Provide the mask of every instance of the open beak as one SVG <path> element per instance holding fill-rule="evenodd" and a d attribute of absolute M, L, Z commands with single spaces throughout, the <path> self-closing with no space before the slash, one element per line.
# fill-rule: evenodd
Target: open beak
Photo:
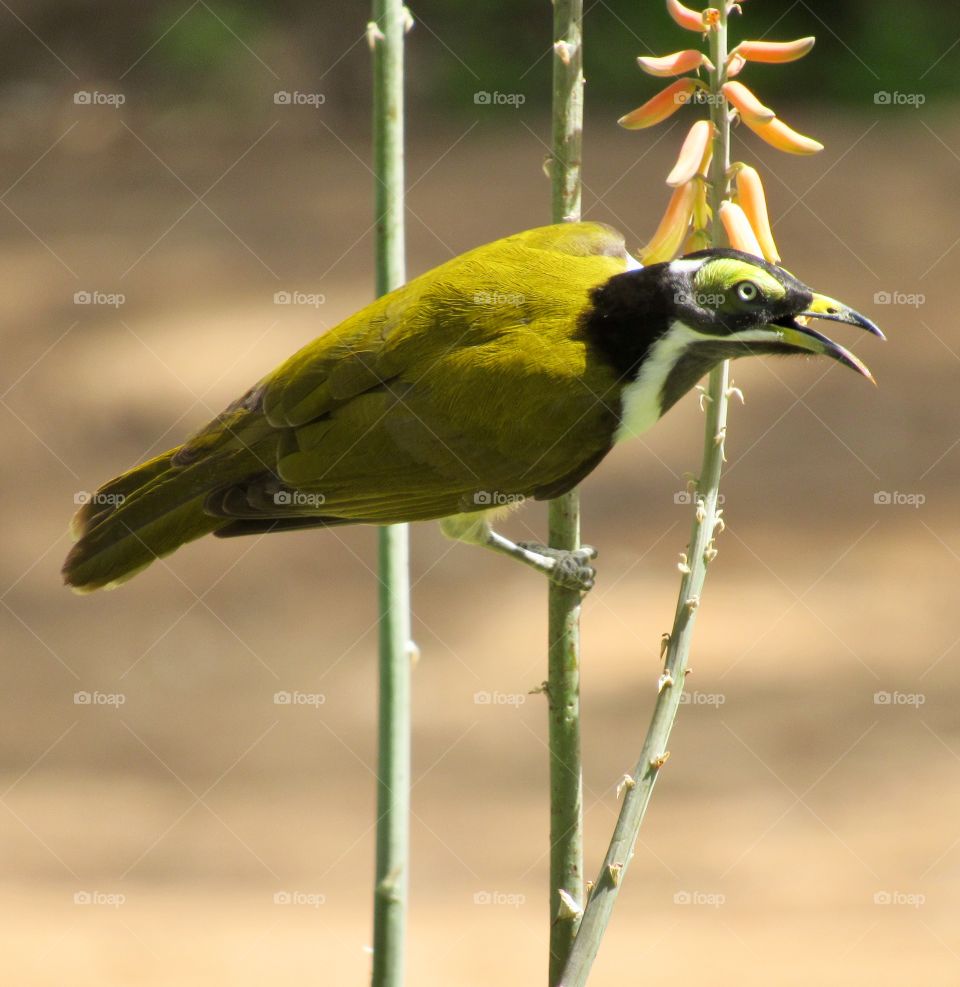
<path fill-rule="evenodd" d="M 795 318 L 788 318 L 776 322 L 781 342 L 817 354 L 826 355 L 849 367 L 874 382 L 872 374 L 863 362 L 850 351 Z M 884 334 L 871 320 L 840 302 L 827 296 L 814 293 L 811 302 L 799 318 L 817 318 L 854 325 L 884 339 Z"/>

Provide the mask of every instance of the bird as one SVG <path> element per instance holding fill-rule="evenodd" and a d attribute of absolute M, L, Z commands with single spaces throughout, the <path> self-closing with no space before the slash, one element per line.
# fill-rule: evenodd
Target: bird
<path fill-rule="evenodd" d="M 873 380 L 860 358 L 807 324 L 811 318 L 849 324 L 884 339 L 882 331 L 866 317 L 833 298 L 815 292 L 784 269 L 736 249 L 715 247 L 644 267 L 628 253 L 623 235 L 606 224 L 580 221 L 531 229 L 467 251 L 382 296 L 294 354 L 183 443 L 103 484 L 81 507 L 70 526 L 76 540 L 62 569 L 66 584 L 80 592 L 115 587 L 185 544 L 212 533 L 220 538 L 350 524 L 381 525 L 439 519 L 444 534 L 515 558 L 560 584 L 586 592 L 594 584 L 593 548 L 566 552 L 503 537 L 492 525 L 498 517 L 529 499 L 548 500 L 571 490 L 595 469 L 616 444 L 648 430 L 719 361 L 749 355 L 820 354 Z"/>

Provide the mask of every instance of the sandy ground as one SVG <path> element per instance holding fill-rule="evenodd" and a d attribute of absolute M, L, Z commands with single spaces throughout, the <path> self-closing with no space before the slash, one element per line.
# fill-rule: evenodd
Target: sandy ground
<path fill-rule="evenodd" d="M 2 563 L 0 966 L 7 984 L 360 984 L 368 978 L 375 736 L 374 532 L 362 530 L 194 545 L 116 593 L 76 598 L 58 585 L 77 493 L 184 436 L 291 351 L 362 304 L 371 290 L 367 150 L 361 139 L 288 124 L 241 126 L 225 135 L 129 114 L 126 129 L 91 115 L 31 169 L 61 130 L 40 131 L 5 155 L 6 209 L 0 215 L 4 549 Z M 735 368 L 748 402 L 731 415 L 725 532 L 698 621 L 691 704 L 682 711 L 643 836 L 596 969 L 595 984 L 943 985 L 960 983 L 960 750 L 957 592 L 960 552 L 955 503 L 960 460 L 956 383 L 960 345 L 953 308 L 960 129 L 878 115 L 795 122 L 826 140 L 822 158 L 795 162 L 759 152 L 787 264 L 808 282 L 869 312 L 890 331 L 887 346 L 856 339 L 881 388 L 815 362 L 755 362 Z M 544 587 L 533 573 L 445 541 L 432 526 L 417 527 L 413 545 L 417 642 L 410 982 L 419 986 L 542 983 L 547 929 L 545 715 L 534 689 L 544 677 Z M 689 398 L 647 437 L 617 450 L 584 486 L 585 538 L 601 548 L 599 584 L 584 606 L 584 748 L 588 872 L 596 869 L 616 814 L 615 784 L 637 753 L 656 687 L 658 640 L 670 621 L 690 512 L 674 497 L 699 461 L 701 413 Z M 549 207 L 540 168 L 545 121 L 518 116 L 503 128 L 418 122 L 411 145 L 410 270 L 417 272 L 473 244 L 544 221 Z M 626 226 L 636 246 L 666 201 L 660 181 L 680 132 L 660 143 L 597 126 L 588 143 L 586 214 Z M 543 508 L 533 507 L 508 522 L 514 534 L 543 533 Z M 274 305 L 275 291 L 323 294 L 322 305 Z M 123 293 L 122 305 L 74 303 L 75 292 Z M 276 705 L 282 691 L 314 696 L 313 704 Z M 886 492 L 913 503 L 875 503 Z"/>

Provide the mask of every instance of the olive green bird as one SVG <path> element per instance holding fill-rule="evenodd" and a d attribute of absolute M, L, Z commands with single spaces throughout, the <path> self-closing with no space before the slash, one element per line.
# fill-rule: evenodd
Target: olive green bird
<path fill-rule="evenodd" d="M 64 565 L 65 582 L 80 591 L 116 586 L 186 543 L 212 533 L 220 537 L 358 523 L 381 525 L 439 518 L 446 534 L 517 558 L 558 582 L 585 590 L 593 583 L 592 548 L 569 554 L 507 539 L 493 530 L 490 520 L 507 505 L 559 496 L 589 475 L 617 442 L 647 430 L 718 361 L 750 354 L 824 354 L 871 378 L 858 357 L 805 324 L 807 318 L 831 319 L 883 335 L 871 321 L 839 302 L 815 293 L 784 270 L 735 250 L 708 250 L 644 268 L 627 254 L 621 234 L 595 222 L 535 228 L 469 251 L 380 298 L 295 354 L 186 442 L 104 484 L 74 518 L 77 540 Z"/>

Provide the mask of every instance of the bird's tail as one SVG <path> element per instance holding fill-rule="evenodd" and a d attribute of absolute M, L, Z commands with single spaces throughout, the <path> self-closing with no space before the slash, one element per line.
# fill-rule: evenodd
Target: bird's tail
<path fill-rule="evenodd" d="M 230 522 L 206 513 L 204 503 L 213 491 L 263 469 L 261 460 L 248 446 L 236 446 L 196 458 L 184 447 L 175 448 L 113 479 L 91 495 L 72 520 L 71 531 L 77 541 L 63 565 L 64 581 L 80 593 L 113 587 L 133 577 L 158 558 L 164 557 L 186 543 L 210 533 Z"/>

